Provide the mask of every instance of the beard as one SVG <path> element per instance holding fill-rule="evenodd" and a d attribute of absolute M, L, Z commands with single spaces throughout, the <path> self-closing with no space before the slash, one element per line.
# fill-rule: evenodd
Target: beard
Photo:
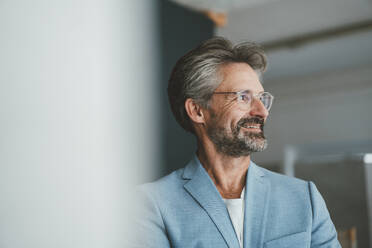
<path fill-rule="evenodd" d="M 254 152 L 259 152 L 265 150 L 267 146 L 267 141 L 264 135 L 263 129 L 264 125 L 264 119 L 256 117 L 250 118 L 243 118 L 233 127 L 231 132 L 227 131 L 225 128 L 217 126 L 216 119 L 212 119 L 212 123 L 207 129 L 207 134 L 216 147 L 217 151 L 230 156 L 235 157 L 248 156 Z M 253 124 L 259 124 L 261 132 L 251 132 L 245 129 L 241 132 L 241 128 L 249 126 Z"/>

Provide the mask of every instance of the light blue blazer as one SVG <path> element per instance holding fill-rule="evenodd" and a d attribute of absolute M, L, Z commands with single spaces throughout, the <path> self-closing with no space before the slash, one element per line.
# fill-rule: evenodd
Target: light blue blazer
<path fill-rule="evenodd" d="M 135 236 L 129 247 L 158 248 L 168 247 L 179 248 L 227 248 L 239 248 L 240 246 L 225 204 L 210 177 L 195 156 L 186 166 L 155 182 L 140 186 L 139 193 L 142 197 L 141 208 L 141 213 L 135 220 Z M 244 237 L 244 248 L 276 248 L 341 247 L 337 240 L 337 234 L 323 199 L 313 183 L 281 175 L 262 168 L 251 162 L 248 171 L 245 194 Z"/>

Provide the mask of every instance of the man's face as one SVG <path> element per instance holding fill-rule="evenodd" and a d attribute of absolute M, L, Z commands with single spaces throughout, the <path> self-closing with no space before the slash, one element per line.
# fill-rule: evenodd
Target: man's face
<path fill-rule="evenodd" d="M 237 101 L 237 96 L 234 94 L 214 94 L 210 103 L 210 107 L 207 112 L 206 119 L 206 127 L 207 135 L 215 145 L 218 151 L 227 155 L 235 157 L 248 156 L 253 152 L 262 151 L 266 148 L 267 142 L 263 132 L 263 127 L 269 113 L 259 99 L 253 98 L 248 106 L 246 103 Z M 264 91 L 257 74 L 250 66 L 244 63 L 231 63 L 223 66 L 220 70 L 221 75 L 223 80 L 215 92 L 236 92 L 248 90 L 255 94 L 259 93 Z"/>

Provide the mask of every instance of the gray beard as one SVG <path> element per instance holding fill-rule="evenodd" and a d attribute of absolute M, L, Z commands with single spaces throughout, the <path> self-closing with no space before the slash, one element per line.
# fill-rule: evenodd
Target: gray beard
<path fill-rule="evenodd" d="M 267 141 L 264 135 L 263 130 L 259 133 L 246 131 L 244 132 L 240 132 L 241 127 L 238 124 L 230 134 L 223 128 L 213 125 L 207 129 L 207 133 L 209 137 L 214 144 L 218 152 L 234 157 L 248 156 L 254 152 L 259 152 L 265 150 L 267 146 Z"/>

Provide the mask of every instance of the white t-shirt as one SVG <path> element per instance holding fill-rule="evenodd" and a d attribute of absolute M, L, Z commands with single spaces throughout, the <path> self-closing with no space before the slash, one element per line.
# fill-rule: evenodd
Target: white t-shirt
<path fill-rule="evenodd" d="M 232 222 L 237 236 L 239 240 L 240 246 L 242 248 L 243 246 L 243 237 L 244 217 L 244 194 L 245 188 L 243 188 L 240 198 L 232 199 L 223 199 L 226 205 Z"/>

